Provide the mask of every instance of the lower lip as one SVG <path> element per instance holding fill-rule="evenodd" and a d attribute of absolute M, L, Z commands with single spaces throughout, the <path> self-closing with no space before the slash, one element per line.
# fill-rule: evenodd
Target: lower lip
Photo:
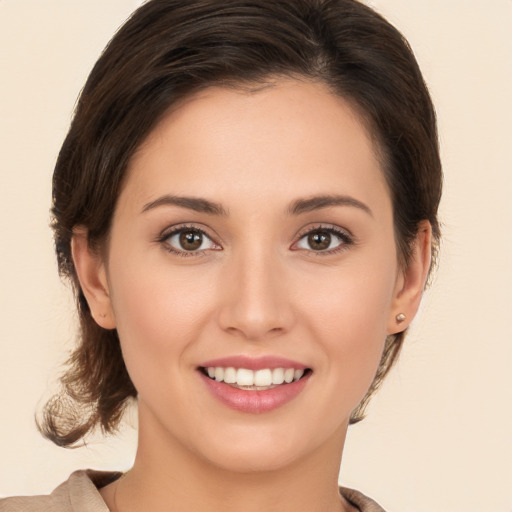
<path fill-rule="evenodd" d="M 245 390 L 236 388 L 222 382 L 216 381 L 208 377 L 200 372 L 201 377 L 212 394 L 223 403 L 229 407 L 238 411 L 255 414 L 269 412 L 278 408 L 289 402 L 299 394 L 304 388 L 311 374 L 307 374 L 300 379 L 289 384 L 283 384 L 267 390 Z"/>

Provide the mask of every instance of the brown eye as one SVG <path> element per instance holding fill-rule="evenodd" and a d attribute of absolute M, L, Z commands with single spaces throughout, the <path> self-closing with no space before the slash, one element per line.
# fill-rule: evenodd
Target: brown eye
<path fill-rule="evenodd" d="M 310 248 L 317 251 L 327 250 L 330 247 L 332 238 L 330 233 L 322 231 L 318 231 L 309 234 L 307 238 L 308 243 Z"/>
<path fill-rule="evenodd" d="M 337 228 L 324 228 L 320 227 L 305 233 L 292 248 L 322 253 L 331 254 L 352 244 L 353 242 L 351 236 Z"/>
<path fill-rule="evenodd" d="M 180 247 L 184 250 L 188 251 L 192 251 L 196 250 L 200 248 L 203 242 L 203 237 L 201 232 L 195 231 L 182 231 L 179 235 L 179 241 Z"/>
<path fill-rule="evenodd" d="M 206 233 L 199 229 L 193 228 L 180 228 L 162 238 L 162 240 L 171 252 L 180 253 L 187 253 L 191 254 L 196 252 L 200 253 L 205 250 L 218 250 L 221 248 L 212 241 Z"/>

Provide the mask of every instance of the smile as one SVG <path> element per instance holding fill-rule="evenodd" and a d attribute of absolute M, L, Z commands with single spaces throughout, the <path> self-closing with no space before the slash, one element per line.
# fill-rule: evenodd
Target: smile
<path fill-rule="evenodd" d="M 306 370 L 302 369 L 288 368 L 266 368 L 255 370 L 244 368 L 213 366 L 201 369 L 209 378 L 219 382 L 223 382 L 239 389 L 255 391 L 270 389 L 285 384 L 289 384 L 302 378 Z"/>
<path fill-rule="evenodd" d="M 257 414 L 266 413 L 279 408 L 291 401 L 302 392 L 310 380 L 313 370 L 300 363 L 287 359 L 272 356 L 253 358 L 240 356 L 218 359 L 206 362 L 198 367 L 199 374 L 210 393 L 222 404 L 238 412 Z"/>

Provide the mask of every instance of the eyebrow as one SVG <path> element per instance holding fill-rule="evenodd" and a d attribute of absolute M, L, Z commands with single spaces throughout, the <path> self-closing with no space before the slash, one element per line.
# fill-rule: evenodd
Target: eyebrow
<path fill-rule="evenodd" d="M 170 195 L 165 195 L 144 205 L 142 212 L 143 213 L 162 206 L 176 206 L 192 210 L 203 213 L 220 216 L 227 216 L 227 213 L 223 206 L 217 203 L 201 198 Z"/>
<path fill-rule="evenodd" d="M 350 196 L 342 195 L 320 195 L 294 201 L 290 206 L 288 212 L 294 215 L 298 215 L 317 210 L 334 206 L 348 206 L 358 208 L 373 217 L 373 213 L 369 207 L 364 203 Z"/>
<path fill-rule="evenodd" d="M 357 208 L 373 216 L 371 209 L 364 203 L 350 196 L 342 195 L 320 195 L 307 198 L 299 199 L 292 202 L 288 209 L 288 214 L 297 215 L 334 206 L 349 206 Z M 222 205 L 203 198 L 169 195 L 165 195 L 144 205 L 142 212 L 143 213 L 162 206 L 176 206 L 203 213 L 220 216 L 227 216 L 228 214 Z"/>

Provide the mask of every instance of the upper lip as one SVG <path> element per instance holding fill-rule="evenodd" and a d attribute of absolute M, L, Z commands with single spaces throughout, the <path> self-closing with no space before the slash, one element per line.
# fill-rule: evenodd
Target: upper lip
<path fill-rule="evenodd" d="M 200 364 L 200 367 L 206 368 L 211 367 L 226 367 L 243 368 L 253 370 L 267 369 L 284 368 L 305 369 L 309 368 L 308 366 L 296 361 L 286 358 L 268 355 L 267 356 L 251 357 L 240 355 L 235 356 L 230 356 L 206 361 Z"/>

